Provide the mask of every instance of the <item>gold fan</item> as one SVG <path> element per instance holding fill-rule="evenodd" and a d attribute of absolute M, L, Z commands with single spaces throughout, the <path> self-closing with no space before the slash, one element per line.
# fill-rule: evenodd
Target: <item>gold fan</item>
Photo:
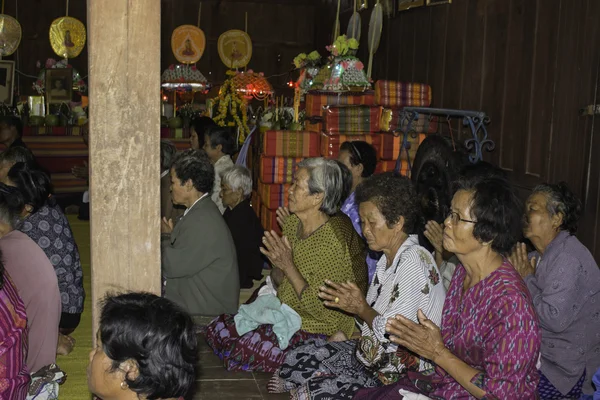
<path fill-rule="evenodd" d="M 183 25 L 178 27 L 172 32 L 171 43 L 172 50 L 176 58 L 180 63 L 187 64 L 193 64 L 199 61 L 203 54 L 206 44 L 206 40 L 204 32 L 196 26 L 190 25 Z"/>
<path fill-rule="evenodd" d="M 49 32 L 49 36 L 52 48 L 57 55 L 63 58 L 73 58 L 78 56 L 84 48 L 86 41 L 86 28 L 82 22 L 72 17 L 61 17 L 52 22 Z"/>
<path fill-rule="evenodd" d="M 14 53 L 19 46 L 22 36 L 22 30 L 18 21 L 9 15 L 1 14 L 0 17 L 0 57 L 8 56 Z"/>
<path fill-rule="evenodd" d="M 239 30 L 230 30 L 223 33 L 218 40 L 218 53 L 223 63 L 229 68 L 236 69 L 245 67 L 250 61 L 252 54 L 252 43 L 250 37 L 246 32 Z"/>

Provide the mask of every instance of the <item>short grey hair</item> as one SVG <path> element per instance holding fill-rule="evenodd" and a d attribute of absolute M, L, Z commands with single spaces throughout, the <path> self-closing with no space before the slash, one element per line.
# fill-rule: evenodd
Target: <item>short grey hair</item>
<path fill-rule="evenodd" d="M 343 172 L 337 161 L 323 158 L 309 158 L 302 161 L 298 164 L 298 169 L 305 168 L 309 175 L 308 183 L 309 193 L 314 194 L 323 193 L 324 197 L 319 210 L 330 216 L 338 212 L 342 203 L 345 199 L 345 189 Z"/>
<path fill-rule="evenodd" d="M 228 168 L 221 173 L 222 182 L 230 186 L 233 191 L 242 190 L 243 195 L 245 198 L 249 197 L 252 191 L 252 178 L 249 169 L 243 166 L 239 165 L 235 165 Z"/>
<path fill-rule="evenodd" d="M 166 170 L 170 169 L 175 159 L 177 152 L 177 150 L 174 144 L 168 140 L 160 140 L 160 154 L 161 170 Z"/>

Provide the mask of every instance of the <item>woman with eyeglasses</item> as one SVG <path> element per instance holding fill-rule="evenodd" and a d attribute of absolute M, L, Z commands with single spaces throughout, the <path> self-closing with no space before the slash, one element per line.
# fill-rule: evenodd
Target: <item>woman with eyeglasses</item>
<path fill-rule="evenodd" d="M 268 386 L 270 392 L 291 391 L 291 399 L 351 399 L 358 389 L 392 384 L 408 371 L 418 371 L 427 367 L 427 362 L 389 341 L 385 328 L 387 319 L 398 314 L 417 322 L 417 313 L 420 308 L 437 324 L 441 321 L 445 292 L 432 255 L 418 243 L 418 238 L 414 233 L 419 211 L 414 189 L 410 180 L 395 173 L 386 173 L 366 179 L 356 188 L 356 199 L 364 229 L 364 234 L 370 249 L 384 253 L 377 264 L 375 276 L 365 297 L 354 283 L 346 282 L 335 282 L 328 280 L 320 287 L 319 296 L 327 307 L 341 310 L 360 319 L 361 339 L 352 339 L 339 335 L 329 339 L 309 339 L 288 353 L 283 366 L 276 373 Z"/>
<path fill-rule="evenodd" d="M 385 325 L 392 342 L 434 363 L 436 369 L 429 375 L 410 373 L 394 385 L 376 389 L 363 389 L 353 398 L 359 400 L 413 398 L 414 394 L 422 394 L 434 399 L 535 399 L 539 377 L 536 366 L 540 348 L 541 335 L 531 298 L 525 284 L 506 257 L 516 242 L 521 230 L 521 216 L 519 203 L 515 194 L 506 181 L 497 177 L 462 182 L 451 203 L 451 210 L 444 222 L 443 246 L 456 255 L 460 262 L 452 279 L 443 309 L 441 330 L 422 309 L 418 314 L 418 323 L 400 315 L 390 318 Z"/>

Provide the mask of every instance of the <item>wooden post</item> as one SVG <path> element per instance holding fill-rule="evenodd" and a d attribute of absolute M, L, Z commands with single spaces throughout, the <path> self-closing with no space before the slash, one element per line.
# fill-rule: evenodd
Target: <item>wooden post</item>
<path fill-rule="evenodd" d="M 93 333 L 97 331 L 99 314 L 98 301 L 109 291 L 147 291 L 160 294 L 160 164 L 159 157 L 160 125 L 160 0 L 88 0 L 89 89 L 90 103 L 90 188 L 92 296 L 87 301 L 93 301 Z"/>

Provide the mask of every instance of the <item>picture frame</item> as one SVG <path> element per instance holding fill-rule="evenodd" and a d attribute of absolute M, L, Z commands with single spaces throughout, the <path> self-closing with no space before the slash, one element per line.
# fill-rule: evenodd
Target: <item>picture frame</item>
<path fill-rule="evenodd" d="M 425 5 L 425 0 L 397 0 L 397 11 L 399 12 L 408 10 L 413 8 L 420 7 Z"/>
<path fill-rule="evenodd" d="M 58 68 L 54 69 L 47 69 L 45 79 L 45 89 L 47 102 L 48 104 L 59 103 L 67 103 L 71 102 L 72 98 L 73 85 L 72 76 L 73 72 L 72 68 Z"/>
<path fill-rule="evenodd" d="M 428 6 L 432 6 L 446 4 L 451 4 L 452 2 L 452 0 L 426 0 L 426 5 Z"/>
<path fill-rule="evenodd" d="M 0 103 L 3 103 L 9 106 L 12 106 L 13 102 L 14 87 L 15 65 L 15 61 L 4 60 L 0 60 Z"/>

